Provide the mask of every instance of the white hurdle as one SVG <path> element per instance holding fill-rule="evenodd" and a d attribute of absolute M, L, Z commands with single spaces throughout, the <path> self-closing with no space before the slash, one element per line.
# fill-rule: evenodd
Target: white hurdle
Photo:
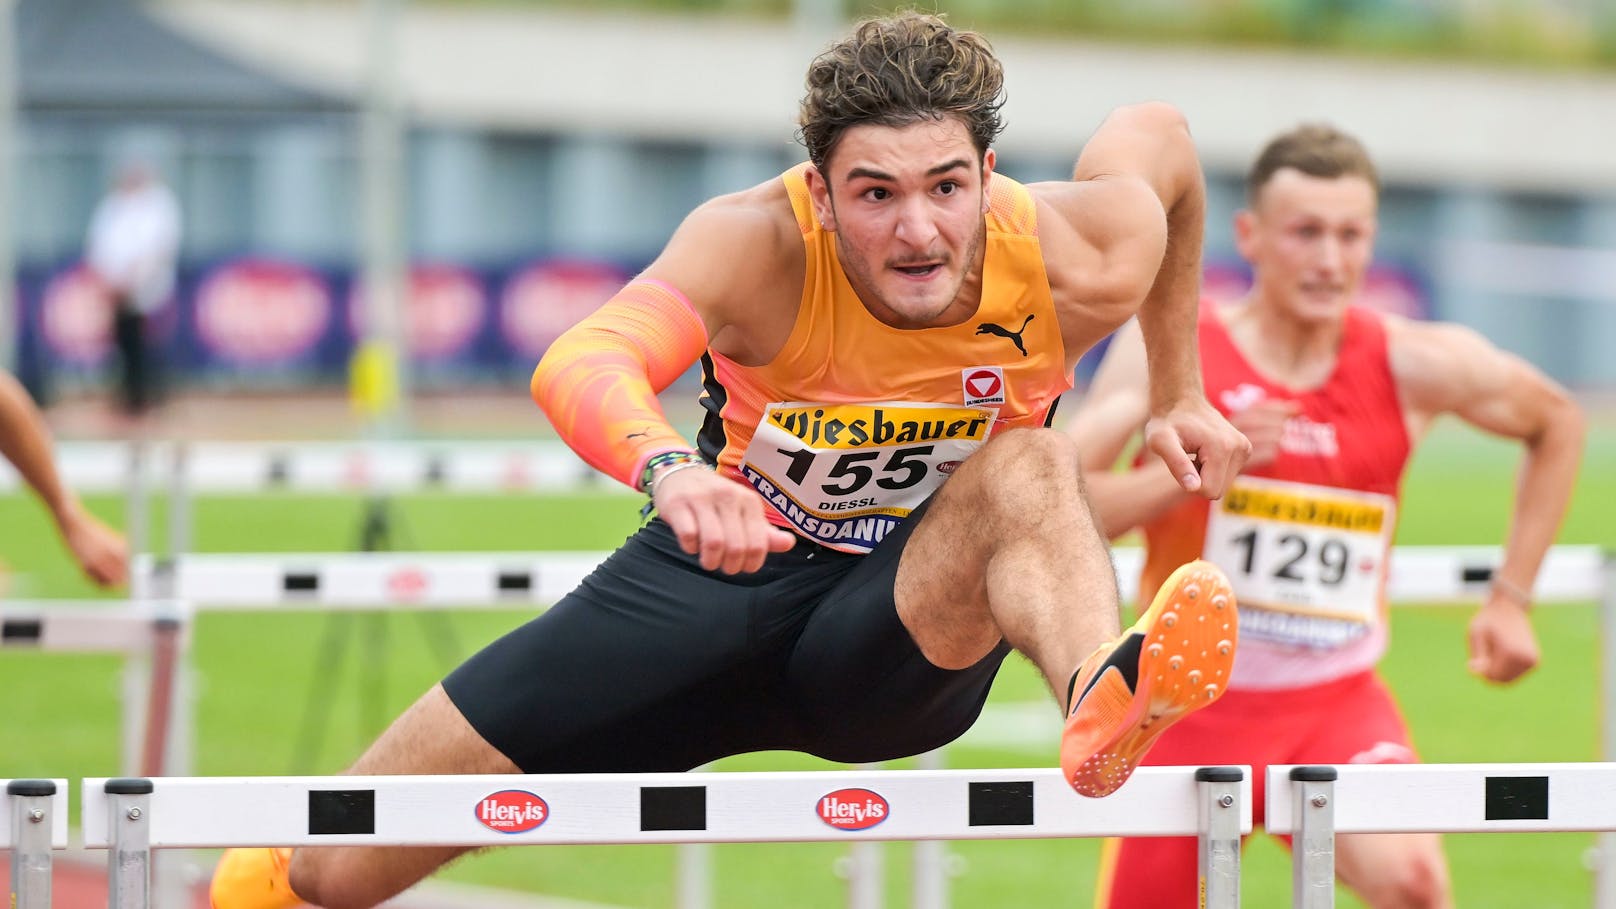
<path fill-rule="evenodd" d="M 413 553 L 383 551 L 348 553 L 236 554 L 184 554 L 171 557 L 137 556 L 132 563 L 131 588 L 136 598 L 154 596 L 180 597 L 206 610 L 327 609 L 375 610 L 380 609 L 533 608 L 551 605 L 579 584 L 607 555 L 601 552 Z"/>
<path fill-rule="evenodd" d="M 377 608 L 534 607 L 548 605 L 573 588 L 608 553 L 383 553 L 262 555 L 181 554 L 171 559 L 137 558 L 133 583 L 137 594 L 171 596 L 194 602 L 199 609 Z M 1616 561 L 1597 546 L 1555 546 L 1547 555 L 1533 592 L 1540 603 L 1598 602 L 1602 628 L 1603 758 L 1616 760 Z M 1498 547 L 1397 547 L 1392 552 L 1386 593 L 1393 603 L 1474 603 L 1484 596 L 1501 555 Z M 945 860 L 937 845 L 916 850 L 916 909 L 941 909 L 947 905 Z M 1616 909 L 1616 834 L 1602 834 L 1597 855 L 1596 908 Z M 1141 554 L 1134 548 L 1117 548 L 1113 554 L 1124 599 L 1135 599 Z"/>
<path fill-rule="evenodd" d="M 1616 831 L 1616 763 L 1524 763 L 1508 764 L 1277 766 L 1268 767 L 1265 829 L 1274 834 L 1293 834 L 1298 842 L 1293 850 L 1293 905 L 1299 909 L 1329 909 L 1334 906 L 1334 836 L 1338 833 L 1457 833 L 1490 832 Z"/>
<path fill-rule="evenodd" d="M 57 467 L 67 484 L 83 492 L 129 492 L 133 487 L 154 488 L 167 482 L 201 494 L 234 494 L 264 492 L 411 492 L 437 489 L 460 492 L 557 491 L 595 487 L 620 488 L 597 473 L 560 442 L 456 442 L 369 441 L 262 443 L 202 442 L 63 442 L 57 445 Z M 0 493 L 17 487 L 20 481 L 10 465 L 0 462 Z"/>
<path fill-rule="evenodd" d="M 127 663 L 122 727 L 126 765 L 141 773 L 162 773 L 173 751 L 180 751 L 178 763 L 184 763 L 184 735 L 175 736 L 173 729 L 187 722 L 187 718 L 174 712 L 175 689 L 184 683 L 177 678 L 189 637 L 191 610 L 185 602 L 165 598 L 128 601 L 0 601 L 0 648 L 63 652 L 123 654 Z M 140 671 L 147 662 L 149 671 Z"/>
<path fill-rule="evenodd" d="M 66 849 L 68 842 L 67 815 L 67 781 L 63 779 L 14 779 L 5 781 L 5 815 L 7 822 L 0 830 L 0 849 L 11 851 L 9 888 L 11 909 L 49 909 L 51 901 L 52 850 Z"/>
<path fill-rule="evenodd" d="M 1108 836 L 1198 836 L 1201 840 L 1203 905 L 1217 909 L 1239 906 L 1239 838 L 1251 830 L 1249 767 L 1163 767 L 1140 769 L 1117 793 L 1100 800 L 1076 796 L 1057 770 L 859 771 L 450 776 L 86 779 L 83 783 L 81 830 L 85 847 L 107 849 L 116 881 L 111 909 L 147 909 L 141 866 L 153 849 L 244 846 L 494 846 L 548 844 L 704 843 L 1058 838 Z"/>

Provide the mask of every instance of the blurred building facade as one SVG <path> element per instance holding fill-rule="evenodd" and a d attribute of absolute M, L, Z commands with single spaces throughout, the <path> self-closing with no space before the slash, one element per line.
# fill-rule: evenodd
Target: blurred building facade
<path fill-rule="evenodd" d="M 800 159 L 793 123 L 805 63 L 831 34 L 792 24 L 415 5 L 399 24 L 402 91 L 411 118 L 407 179 L 411 341 L 424 385 L 510 380 L 526 373 L 551 338 L 652 257 L 682 217 L 705 198 L 766 180 Z M 1245 280 L 1230 235 L 1246 162 L 1269 135 L 1305 119 L 1330 120 L 1363 137 L 1384 168 L 1381 257 L 1369 301 L 1384 308 L 1466 322 L 1579 388 L 1616 389 L 1616 183 L 1616 73 L 1501 71 L 1470 66 L 1327 60 L 1296 53 L 1238 54 L 1007 38 L 994 42 L 1007 63 L 1010 96 L 1000 169 L 1021 181 L 1064 177 L 1083 139 L 1111 106 L 1151 97 L 1172 100 L 1189 113 L 1209 175 L 1208 294 L 1234 295 Z M 90 380 L 104 359 L 92 291 L 74 282 L 88 216 L 110 173 L 132 151 L 151 159 L 175 189 L 187 211 L 180 324 L 172 328 L 178 366 L 198 382 L 268 384 L 337 380 L 359 329 L 357 127 L 365 35 L 357 4 L 230 0 L 171 0 L 152 9 L 164 59 L 199 51 L 222 67 L 190 70 L 194 97 L 162 105 L 113 93 L 100 110 L 52 108 L 28 97 L 29 69 L 49 34 L 20 29 L 23 88 L 15 233 L 27 334 L 54 371 Z M 133 14 L 132 0 L 49 0 L 38 6 L 84 4 Z M 232 79 L 258 89 L 225 93 Z M 125 89 L 140 73 L 111 76 Z"/>

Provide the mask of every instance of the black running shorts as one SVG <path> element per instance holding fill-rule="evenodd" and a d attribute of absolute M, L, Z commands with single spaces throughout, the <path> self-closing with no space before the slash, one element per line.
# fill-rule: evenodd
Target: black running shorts
<path fill-rule="evenodd" d="M 667 524 L 654 518 L 556 606 L 486 647 L 445 678 L 443 687 L 477 732 L 527 773 L 683 771 L 729 755 L 764 750 L 796 750 L 840 762 L 872 762 L 916 754 L 944 745 L 961 735 L 977 718 L 1008 645 L 1002 644 L 970 669 L 938 669 L 923 656 L 896 615 L 894 585 L 899 556 L 923 507 L 867 556 L 843 554 L 800 539 L 789 552 L 772 554 L 758 573 L 730 576 L 704 570 L 681 549 Z"/>

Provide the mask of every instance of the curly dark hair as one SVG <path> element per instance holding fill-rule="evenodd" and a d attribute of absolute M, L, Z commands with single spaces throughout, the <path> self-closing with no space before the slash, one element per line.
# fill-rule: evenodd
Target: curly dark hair
<path fill-rule="evenodd" d="M 953 29 L 939 16 L 911 10 L 858 22 L 850 36 L 830 47 L 811 63 L 806 77 L 807 92 L 800 105 L 799 136 L 815 166 L 823 168 L 847 128 L 863 124 L 899 127 L 923 120 L 958 117 L 968 129 L 979 154 L 984 153 L 1003 128 L 1000 110 L 1004 102 L 1003 69 L 986 40 L 976 33 Z"/>
<path fill-rule="evenodd" d="M 1330 179 L 1347 176 L 1363 177 L 1378 191 L 1380 185 L 1377 170 L 1365 147 L 1354 137 L 1328 124 L 1310 123 L 1298 126 L 1273 138 L 1260 153 L 1247 175 L 1246 192 L 1248 205 L 1255 205 L 1262 190 L 1280 169 L 1292 168 L 1309 176 Z"/>

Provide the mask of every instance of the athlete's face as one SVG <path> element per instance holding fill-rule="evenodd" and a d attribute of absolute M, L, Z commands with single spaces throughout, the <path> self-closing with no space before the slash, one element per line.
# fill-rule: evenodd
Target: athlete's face
<path fill-rule="evenodd" d="M 979 262 L 985 234 L 986 188 L 995 160 L 992 149 L 979 156 L 963 123 L 952 117 L 896 127 L 855 125 L 844 133 L 821 172 L 811 168 L 808 184 L 821 224 L 836 234 L 837 252 L 851 285 L 872 314 L 887 325 L 912 328 L 949 323 L 968 316 L 979 302 L 979 286 L 966 291 L 966 281 L 979 282 Z"/>
<path fill-rule="evenodd" d="M 1357 297 L 1370 263 L 1377 224 L 1377 193 L 1371 181 L 1355 175 L 1321 179 L 1287 167 L 1276 172 L 1259 193 L 1253 207 L 1236 215 L 1236 239 L 1241 255 L 1254 267 L 1254 297 L 1263 305 L 1275 307 L 1292 318 L 1308 323 L 1340 319 L 1348 305 Z"/>

